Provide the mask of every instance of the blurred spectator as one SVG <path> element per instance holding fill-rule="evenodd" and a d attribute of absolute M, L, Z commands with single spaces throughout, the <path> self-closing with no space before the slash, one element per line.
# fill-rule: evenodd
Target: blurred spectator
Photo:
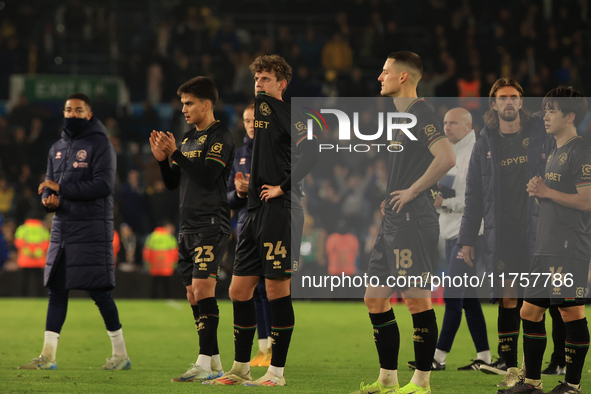
<path fill-rule="evenodd" d="M 179 208 L 178 191 L 167 191 L 162 179 L 157 179 L 154 183 L 152 188 L 149 188 L 148 193 L 150 208 L 151 227 L 155 228 L 158 223 L 176 223 L 178 216 Z"/>
<path fill-rule="evenodd" d="M 350 70 L 352 66 L 353 56 L 353 52 L 346 39 L 340 33 L 336 33 L 332 36 L 331 40 L 326 43 L 322 50 L 322 65 L 325 70 L 346 71 Z"/>
<path fill-rule="evenodd" d="M 33 296 L 39 297 L 44 296 L 43 275 L 43 268 L 45 267 L 47 250 L 49 246 L 50 234 L 39 219 L 33 218 L 29 218 L 21 225 L 16 230 L 14 243 L 18 251 L 17 262 L 23 272 L 22 297 Z"/>
<path fill-rule="evenodd" d="M 342 220 L 337 225 L 337 232 L 330 234 L 326 241 L 326 251 L 328 258 L 328 274 L 335 276 L 345 275 L 350 276 L 354 275 L 357 271 L 356 261 L 359 254 L 359 242 L 356 236 L 347 230 L 347 226 L 346 221 Z"/>
<path fill-rule="evenodd" d="M 10 186 L 6 178 L 0 176 L 0 214 L 5 217 L 10 213 L 13 206 L 14 199 L 15 195 L 15 189 Z"/>
<path fill-rule="evenodd" d="M 140 184 L 140 176 L 139 172 L 135 170 L 131 170 L 128 175 L 127 182 L 121 185 L 117 193 L 117 198 L 121 215 L 123 220 L 132 230 L 135 236 L 138 246 L 135 251 L 135 259 L 132 261 L 141 266 L 141 249 L 143 245 L 143 241 L 149 232 L 149 219 L 146 213 L 149 212 L 149 205 L 148 198 L 143 187 Z"/>
<path fill-rule="evenodd" d="M 298 271 L 302 275 L 322 275 L 326 270 L 326 258 L 325 249 L 326 231 L 322 228 L 315 227 L 314 222 L 315 224 L 314 218 L 306 214 L 305 218 L 300 249 L 300 264 Z"/>
<path fill-rule="evenodd" d="M 9 251 L 5 236 L 4 235 L 3 226 L 4 228 L 4 220 L 2 214 L 0 214 L 0 272 L 4 269 L 4 265 L 7 261 L 9 257 Z"/>
<path fill-rule="evenodd" d="M 150 293 L 152 298 L 170 298 L 171 293 L 170 288 L 171 288 L 170 277 L 174 274 L 174 269 L 178 261 L 178 249 L 177 242 L 174 235 L 175 230 L 173 224 L 167 223 L 157 228 L 147 237 L 143 251 L 143 258 L 152 279 L 151 289 Z"/>

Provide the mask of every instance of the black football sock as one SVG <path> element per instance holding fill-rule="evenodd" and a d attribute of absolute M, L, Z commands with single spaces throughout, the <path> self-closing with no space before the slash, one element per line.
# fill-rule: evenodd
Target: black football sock
<path fill-rule="evenodd" d="M 192 312 L 197 330 L 198 332 L 199 330 L 199 322 L 200 318 L 199 311 L 199 306 L 197 305 L 191 305 Z"/>
<path fill-rule="evenodd" d="M 219 321 L 219 309 L 215 297 L 210 297 L 198 301 L 200 316 L 198 331 L 199 335 L 199 348 L 200 346 L 199 354 L 210 356 L 217 353 L 213 352 L 216 340 Z"/>
<path fill-rule="evenodd" d="M 508 368 L 518 366 L 517 356 L 518 346 L 518 341 L 520 326 L 520 308 L 507 308 L 499 307 L 498 318 L 499 355 L 505 362 Z"/>
<path fill-rule="evenodd" d="M 373 326 L 374 340 L 378 353 L 380 366 L 382 369 L 393 370 L 397 370 L 398 357 L 400 345 L 400 337 L 399 330 L 393 310 L 391 308 L 389 311 L 381 313 L 369 314 L 370 319 Z"/>
<path fill-rule="evenodd" d="M 585 318 L 574 321 L 565 323 L 567 334 L 565 344 L 565 358 L 567 367 L 565 379 L 567 383 L 575 385 L 580 384 L 582 370 L 584 365 L 586 355 L 589 348 L 590 336 L 586 318 Z"/>
<path fill-rule="evenodd" d="M 284 367 L 286 362 L 287 355 L 295 323 L 295 317 L 292 303 L 291 296 L 287 296 L 270 301 L 272 312 L 271 340 L 272 354 L 271 365 L 275 367 Z"/>
<path fill-rule="evenodd" d="M 234 327 L 235 357 L 235 361 L 244 363 L 250 361 L 251 351 L 257 323 L 256 320 L 256 312 L 254 300 L 252 297 L 249 301 L 233 301 Z"/>
<path fill-rule="evenodd" d="M 413 337 L 415 357 L 416 369 L 420 371 L 431 371 L 432 362 L 436 347 L 438 334 L 438 330 L 435 313 L 433 309 L 431 309 L 426 311 L 418 313 L 412 315 L 414 332 Z"/>
<path fill-rule="evenodd" d="M 527 320 L 523 320 L 523 341 L 526 371 L 526 378 L 538 380 L 541 379 L 541 372 L 543 357 L 547 342 L 547 338 L 545 326 L 545 319 L 543 319 L 539 322 L 534 322 Z"/>

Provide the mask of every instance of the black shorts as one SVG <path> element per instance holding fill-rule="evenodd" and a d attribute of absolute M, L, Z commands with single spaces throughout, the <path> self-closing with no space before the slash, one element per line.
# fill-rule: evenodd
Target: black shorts
<path fill-rule="evenodd" d="M 262 276 L 266 278 L 275 278 L 289 275 L 296 270 L 300 255 L 300 246 L 303 228 L 304 216 L 303 209 L 299 206 L 290 207 L 290 203 L 278 198 L 262 204 L 255 209 L 249 211 L 240 235 L 240 240 L 237 247 L 233 274 L 237 276 Z"/>
<path fill-rule="evenodd" d="M 395 280 L 397 288 L 421 287 L 419 282 L 412 282 L 396 279 L 401 276 L 408 278 L 420 276 L 423 280 L 423 288 L 430 288 L 430 278 L 434 273 L 438 259 L 438 252 L 437 247 L 439 235 L 439 227 L 429 227 L 420 229 L 407 229 L 391 233 L 380 233 L 377 238 L 369 260 L 368 275 L 378 277 L 381 285 L 387 285 Z M 407 286 L 399 286 L 405 282 Z"/>
<path fill-rule="evenodd" d="M 220 230 L 216 228 L 215 232 L 208 232 L 184 234 L 179 234 L 179 255 L 178 268 L 182 276 L 183 283 L 186 287 L 192 284 L 192 279 L 206 279 L 210 277 L 217 278 L 220 266 L 227 248 L 229 238 L 229 234 L 225 234 Z"/>
<path fill-rule="evenodd" d="M 589 266 L 589 261 L 569 257 L 551 256 L 535 256 L 531 266 L 530 285 L 526 288 L 524 297 L 531 303 L 540 306 L 530 300 L 535 299 L 550 299 L 550 305 L 556 305 L 560 306 L 564 303 L 571 305 L 576 304 L 585 304 L 587 295 L 587 282 Z M 534 286 L 535 274 L 541 274 Z"/>
<path fill-rule="evenodd" d="M 497 270 L 497 274 L 505 273 L 505 276 L 514 273 L 520 274 L 529 272 L 530 265 L 526 241 L 523 244 L 515 245 L 501 243 L 498 251 Z"/>

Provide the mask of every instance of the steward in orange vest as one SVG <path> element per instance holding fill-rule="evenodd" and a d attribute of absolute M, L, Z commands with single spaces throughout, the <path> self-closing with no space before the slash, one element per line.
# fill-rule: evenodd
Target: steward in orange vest
<path fill-rule="evenodd" d="M 158 227 L 147 237 L 143 251 L 143 258 L 149 268 L 149 272 L 151 276 L 172 276 L 176 265 L 178 261 L 178 251 L 177 242 L 175 238 L 166 227 Z"/>
<path fill-rule="evenodd" d="M 16 231 L 14 244 L 18 251 L 17 262 L 20 268 L 43 268 L 46 264 L 46 256 L 49 245 L 50 237 L 49 231 L 43 226 L 41 221 L 37 219 L 27 219 L 24 224 L 18 227 Z"/>

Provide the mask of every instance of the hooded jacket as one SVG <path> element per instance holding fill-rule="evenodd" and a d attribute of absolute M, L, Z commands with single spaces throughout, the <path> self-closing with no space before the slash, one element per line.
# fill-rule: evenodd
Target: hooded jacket
<path fill-rule="evenodd" d="M 113 217 L 116 156 L 113 146 L 108 139 L 104 125 L 96 117 L 92 117 L 87 125 L 77 130 L 69 130 L 64 128 L 61 139 L 51 147 L 48 158 L 46 178 L 61 184 L 58 194 L 47 188 L 43 190 L 43 199 L 53 193 L 58 195 L 59 204 L 52 222 L 51 238 L 45 271 L 45 285 L 47 286 L 56 264 L 62 257 L 66 267 L 66 289 L 112 289 L 115 285 L 113 246 L 114 224 Z"/>

